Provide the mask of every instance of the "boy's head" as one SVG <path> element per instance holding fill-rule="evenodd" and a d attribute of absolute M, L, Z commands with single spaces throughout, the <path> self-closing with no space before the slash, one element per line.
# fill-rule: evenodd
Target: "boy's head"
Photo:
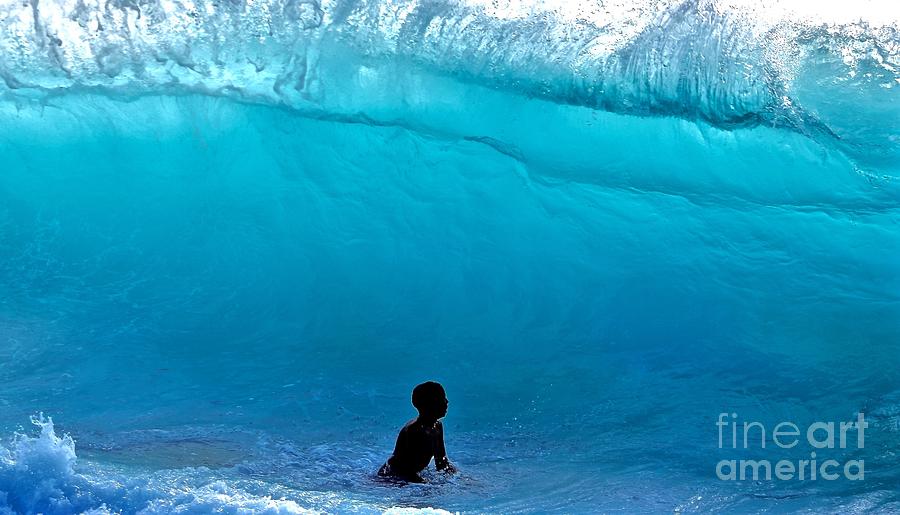
<path fill-rule="evenodd" d="M 413 389 L 412 396 L 412 403 L 420 413 L 420 415 L 430 416 L 436 418 L 440 418 L 446 415 L 449 402 L 446 397 L 445 391 L 441 384 L 433 381 L 428 381 L 418 385 Z"/>

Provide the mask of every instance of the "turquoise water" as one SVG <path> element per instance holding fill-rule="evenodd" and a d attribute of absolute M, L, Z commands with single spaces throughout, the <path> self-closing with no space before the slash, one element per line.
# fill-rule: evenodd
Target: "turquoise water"
<path fill-rule="evenodd" d="M 502 513 L 790 511 L 825 512 L 900 511 L 900 383 L 900 156 L 896 21 L 810 18 L 752 5 L 727 8 L 714 2 L 653 2 L 626 6 L 288 0 L 270 3 L 197 1 L 0 3 L 0 220 L 0 513 L 427 513 L 431 510 Z M 819 450 L 820 459 L 865 459 L 865 480 L 722 481 L 715 476 L 718 461 L 746 455 L 717 445 L 720 412 L 763 423 L 869 420 L 864 449 Z M 404 422 L 414 415 L 408 393 L 426 378 L 443 382 L 451 403 L 445 423 L 448 454 L 461 473 L 398 489 L 372 480 Z M 746 454 L 761 459 L 809 459 L 810 448 L 771 449 Z"/>

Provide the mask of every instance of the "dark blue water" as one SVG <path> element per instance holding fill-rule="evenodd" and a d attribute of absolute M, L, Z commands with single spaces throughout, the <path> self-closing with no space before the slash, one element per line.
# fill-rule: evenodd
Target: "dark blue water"
<path fill-rule="evenodd" d="M 480 513 L 797 511 L 832 512 L 898 511 L 900 400 L 900 160 L 896 21 L 858 22 L 849 6 L 840 19 L 805 18 L 757 7 L 727 8 L 713 2 L 663 2 L 626 6 L 396 2 L 163 2 L 0 3 L 0 382 L 0 513 L 429 513 L 429 509 Z M 443 382 L 451 403 L 445 423 L 448 453 L 461 472 L 452 478 L 428 472 L 429 484 L 396 488 L 373 481 L 372 474 L 390 453 L 397 430 L 414 414 L 408 392 L 426 378 Z M 720 412 L 773 429 L 778 424 L 867 420 L 864 446 L 816 450 L 804 437 L 795 448 L 730 449 L 730 425 L 719 448 Z M 864 479 L 722 480 L 715 474 L 721 459 L 809 460 L 812 451 L 821 462 L 865 461 Z"/>

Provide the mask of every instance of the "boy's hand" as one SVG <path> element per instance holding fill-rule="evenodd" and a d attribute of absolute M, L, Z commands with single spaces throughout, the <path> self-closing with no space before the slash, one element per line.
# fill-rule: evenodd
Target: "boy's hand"
<path fill-rule="evenodd" d="M 445 456 L 443 459 L 436 463 L 436 468 L 437 470 L 452 474 L 457 472 L 457 470 Z"/>

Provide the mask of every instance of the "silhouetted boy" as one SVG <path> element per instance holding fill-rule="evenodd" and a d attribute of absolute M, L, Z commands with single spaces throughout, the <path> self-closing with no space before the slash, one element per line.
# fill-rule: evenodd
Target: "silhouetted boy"
<path fill-rule="evenodd" d="M 406 423 L 399 433 L 393 454 L 379 470 L 378 475 L 419 483 L 425 482 L 418 473 L 426 468 L 433 456 L 437 470 L 454 474 L 456 470 L 447 458 L 443 438 L 443 426 L 439 419 L 446 415 L 449 403 L 443 388 L 438 382 L 428 381 L 415 387 L 412 394 L 412 403 L 419 412 L 419 416 Z"/>

